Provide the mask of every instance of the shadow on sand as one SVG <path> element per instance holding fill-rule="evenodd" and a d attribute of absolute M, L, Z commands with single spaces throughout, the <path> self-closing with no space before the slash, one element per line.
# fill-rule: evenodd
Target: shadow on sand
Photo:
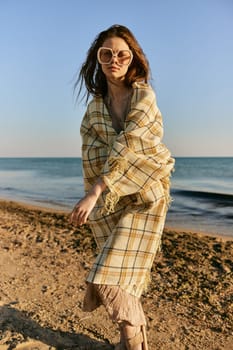
<path fill-rule="evenodd" d="M 8 350 L 12 350 L 19 346 L 19 344 L 24 343 L 26 344 L 28 339 L 37 341 L 45 345 L 47 349 L 66 350 L 70 349 L 81 350 L 90 350 L 94 349 L 107 350 L 111 350 L 114 348 L 109 344 L 92 339 L 85 335 L 61 331 L 42 327 L 23 312 L 16 309 L 11 304 L 7 304 L 0 307 L 0 344 L 8 344 L 6 345 L 0 345 L 0 349 L 3 348 Z M 39 346 L 23 346 L 22 349 L 38 350 L 43 349 Z M 5 333 L 7 336 L 6 342 L 3 342 Z M 8 337 L 10 333 L 12 336 Z"/>

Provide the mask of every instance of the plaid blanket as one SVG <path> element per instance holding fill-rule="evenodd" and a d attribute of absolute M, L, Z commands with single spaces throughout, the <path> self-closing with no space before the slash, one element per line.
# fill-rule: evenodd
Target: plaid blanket
<path fill-rule="evenodd" d="M 140 297 L 149 280 L 150 270 L 156 253 L 159 248 L 168 206 L 170 199 L 169 193 L 170 187 L 169 177 L 174 166 L 174 160 L 166 147 L 161 141 L 163 134 L 163 128 L 162 117 L 156 103 L 155 93 L 149 85 L 140 83 L 134 83 L 130 110 L 126 118 L 123 130 L 118 135 L 112 126 L 111 117 L 101 97 L 95 97 L 89 104 L 81 125 L 83 170 L 85 191 L 89 191 L 98 178 L 102 177 L 107 186 L 107 190 L 103 192 L 89 217 L 89 223 L 100 251 L 86 281 L 99 284 L 118 285 L 125 290 L 134 295 Z"/>

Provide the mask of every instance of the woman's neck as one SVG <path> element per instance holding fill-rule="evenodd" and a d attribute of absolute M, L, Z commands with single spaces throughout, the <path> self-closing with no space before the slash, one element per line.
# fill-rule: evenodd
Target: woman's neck
<path fill-rule="evenodd" d="M 120 99 L 121 100 L 128 97 L 131 92 L 132 88 L 128 87 L 125 86 L 123 82 L 116 83 L 110 82 L 108 82 L 108 90 L 107 95 L 110 100 L 112 101 L 116 100 L 115 101 Z"/>

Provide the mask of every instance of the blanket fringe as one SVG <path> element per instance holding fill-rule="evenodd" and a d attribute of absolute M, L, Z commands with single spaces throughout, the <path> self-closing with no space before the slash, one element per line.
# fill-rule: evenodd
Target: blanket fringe
<path fill-rule="evenodd" d="M 119 197 L 117 193 L 115 192 L 109 192 L 106 196 L 105 201 L 105 205 L 103 209 L 102 210 L 102 214 L 109 214 L 114 212 L 115 211 L 115 207 L 118 201 L 119 201 Z"/>
<path fill-rule="evenodd" d="M 107 177 L 104 176 L 103 178 L 109 189 L 109 193 L 106 195 L 104 208 L 101 210 L 102 214 L 109 214 L 114 212 L 115 211 L 115 207 L 118 202 L 120 198 L 120 196 L 114 191 L 113 186 L 114 181 L 122 174 L 124 173 L 128 166 L 128 162 L 126 159 L 118 157 L 111 157 L 108 162 L 109 166 L 109 173 Z"/>
<path fill-rule="evenodd" d="M 150 271 L 147 271 L 145 279 L 143 286 L 144 293 L 145 293 L 147 292 L 152 279 L 151 280 L 151 275 Z"/>
<path fill-rule="evenodd" d="M 123 174 L 127 168 L 128 166 L 128 162 L 125 158 L 115 157 L 111 157 L 108 162 L 109 166 L 110 173 L 108 176 L 108 178 L 112 181 L 114 181 L 114 178 L 120 174 Z"/>

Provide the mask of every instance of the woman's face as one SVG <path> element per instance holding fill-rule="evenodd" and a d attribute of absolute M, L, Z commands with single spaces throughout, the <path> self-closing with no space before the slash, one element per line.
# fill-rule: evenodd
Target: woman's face
<path fill-rule="evenodd" d="M 120 80 L 120 81 L 124 80 L 125 76 L 127 72 L 132 59 L 128 44 L 125 41 L 125 40 L 119 37 L 113 37 L 105 40 L 102 46 L 104 48 L 111 49 L 114 55 L 112 55 L 110 50 L 101 51 L 101 55 L 100 58 L 107 59 L 106 61 L 110 63 L 101 64 L 102 70 L 106 77 L 106 79 L 110 81 L 115 80 Z M 123 60 L 125 56 L 125 61 Z"/>

